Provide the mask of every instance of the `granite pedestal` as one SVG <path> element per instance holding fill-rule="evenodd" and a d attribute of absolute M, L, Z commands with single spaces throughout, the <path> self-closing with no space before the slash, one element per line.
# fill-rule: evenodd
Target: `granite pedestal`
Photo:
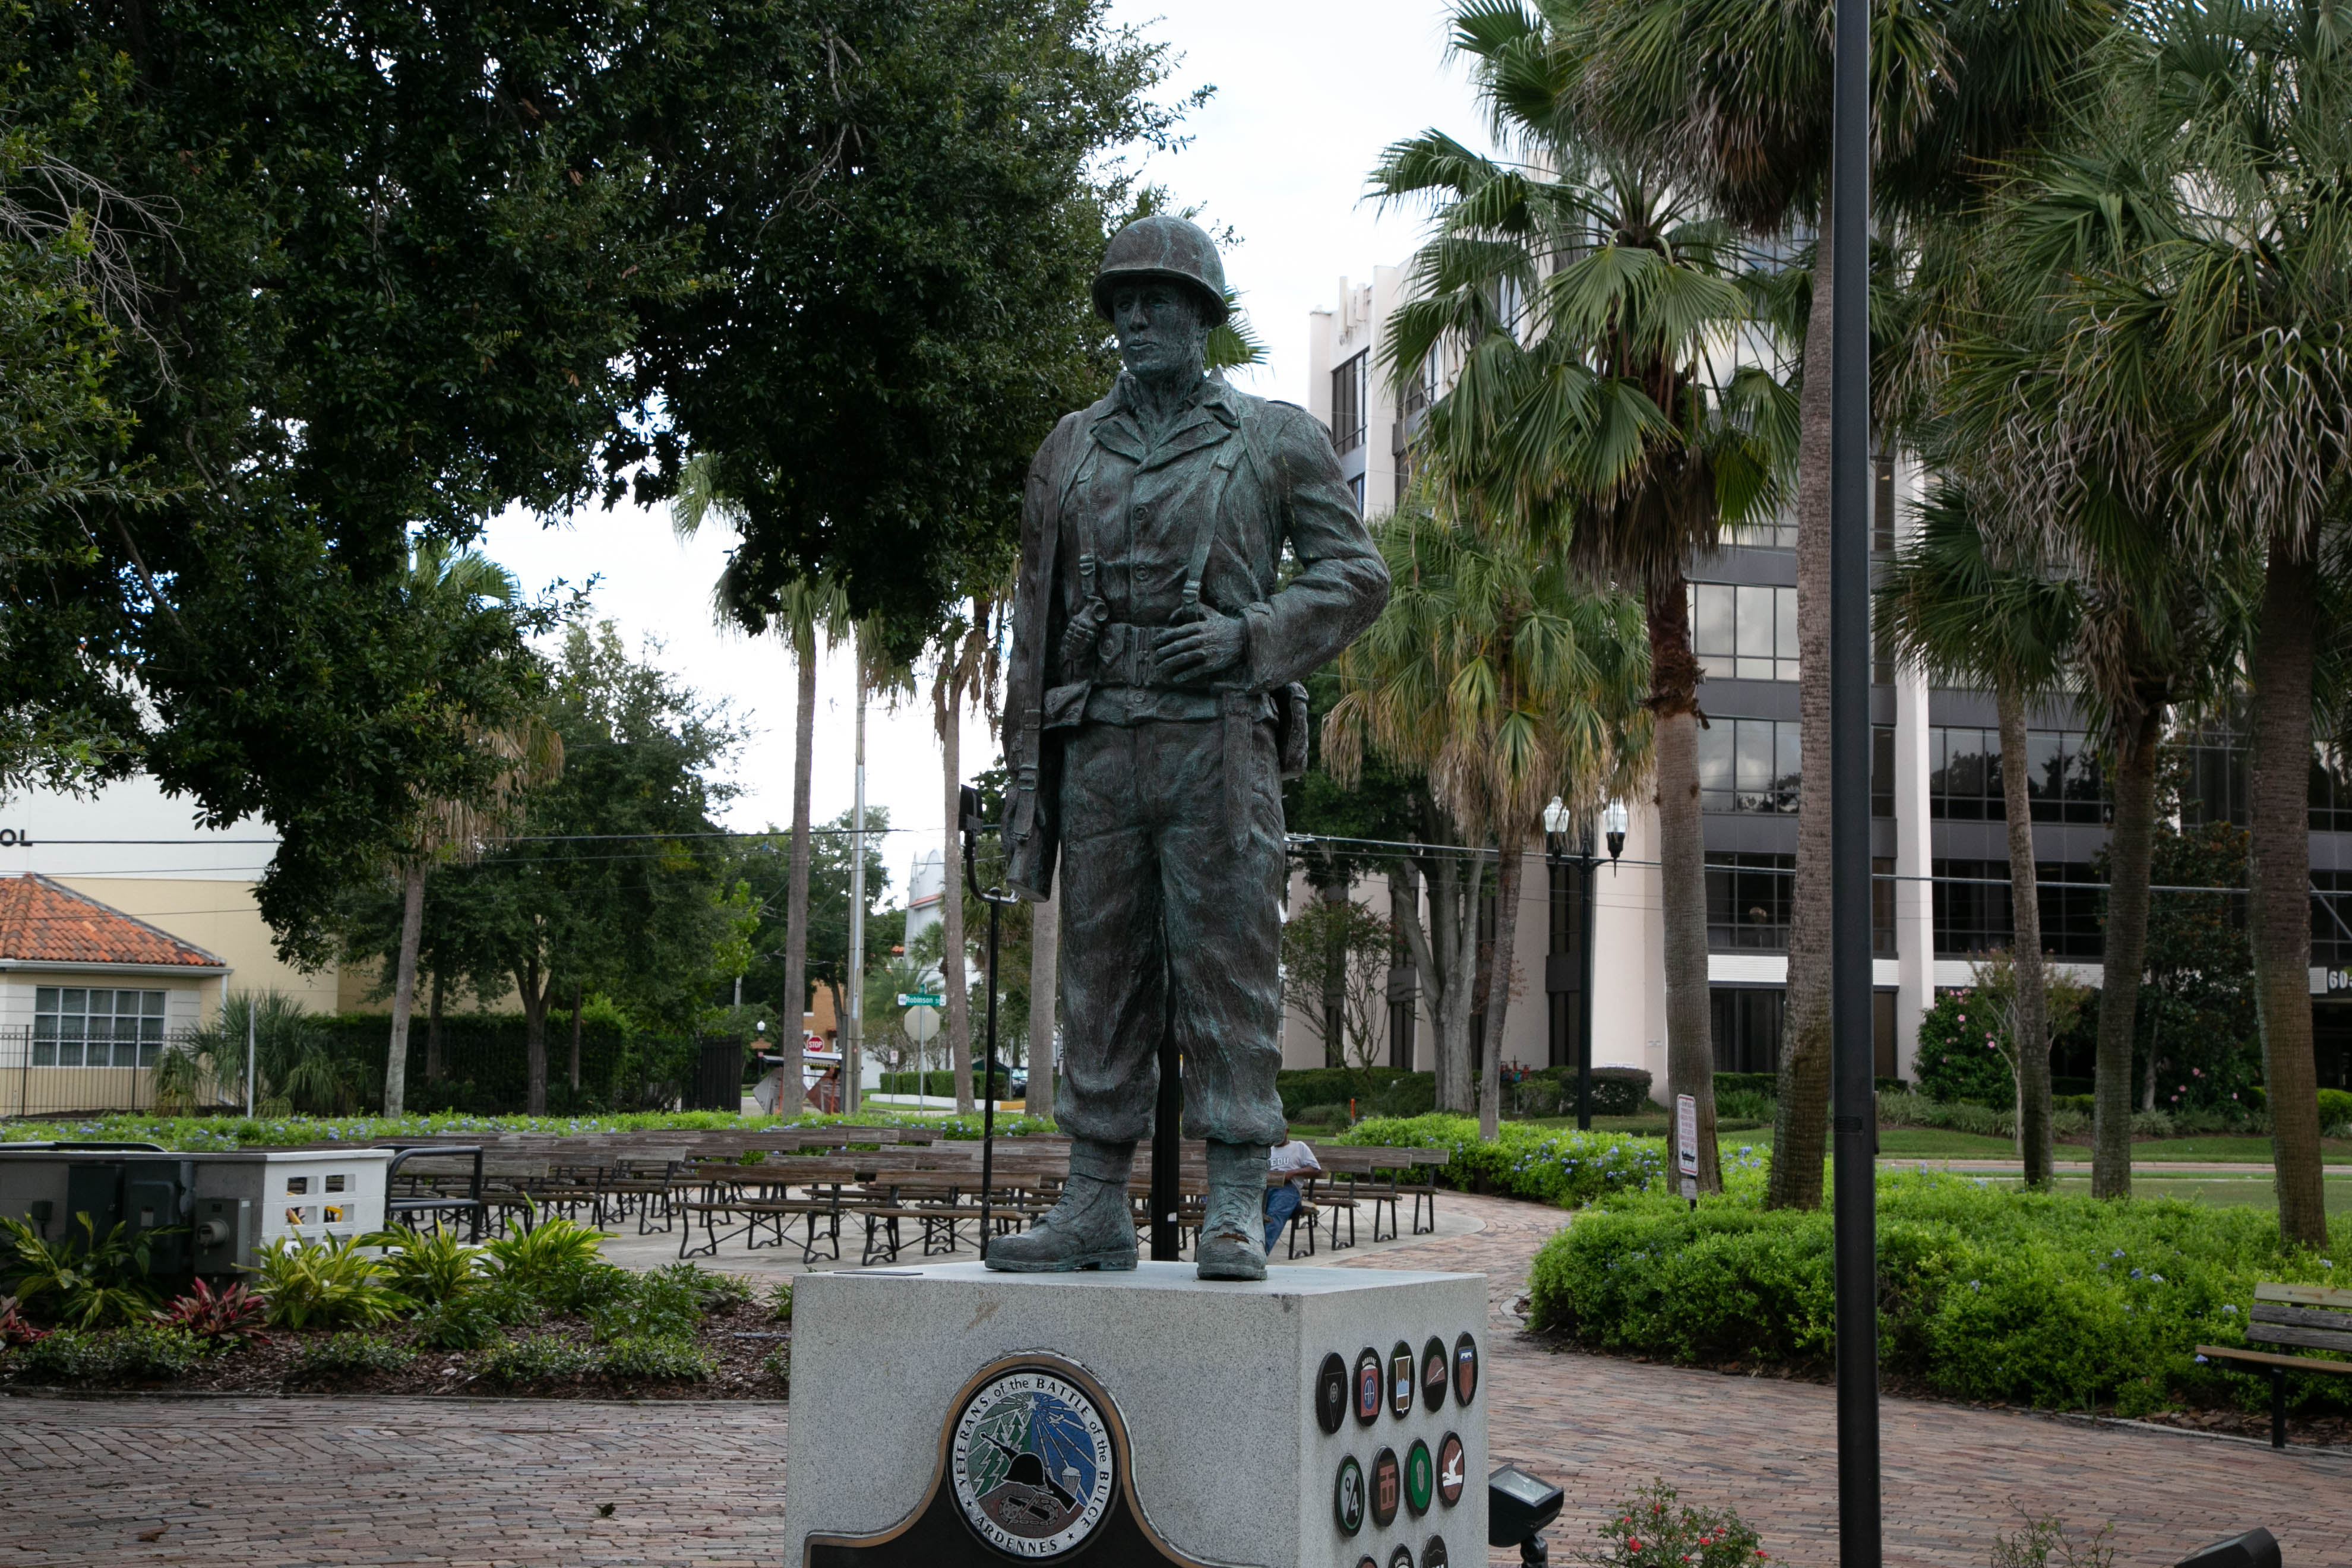
<path fill-rule="evenodd" d="M 1486 1280 L 1479 1275 L 1274 1267 L 1264 1283 L 1199 1282 L 1190 1264 L 1144 1264 L 1132 1274 L 990 1275 L 977 1264 L 811 1275 L 796 1282 L 782 1562 L 805 1568 L 1055 1562 L 1100 1568 L 1160 1562 L 1274 1568 L 1449 1568 L 1484 1563 L 1486 1514 Z"/>

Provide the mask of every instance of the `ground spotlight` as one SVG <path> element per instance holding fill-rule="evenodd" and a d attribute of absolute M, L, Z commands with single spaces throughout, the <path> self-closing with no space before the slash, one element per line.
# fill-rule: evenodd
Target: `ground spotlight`
<path fill-rule="evenodd" d="M 2283 1568 L 2282 1553 L 2276 1541 L 2266 1529 L 2258 1528 L 2242 1534 L 2210 1544 L 2181 1562 L 2176 1568 Z"/>
<path fill-rule="evenodd" d="M 1519 1547 L 1522 1562 L 1531 1567 L 1548 1563 L 1548 1550 L 1539 1533 L 1557 1518 L 1564 1506 L 1563 1490 L 1517 1468 L 1507 1466 L 1495 1470 L 1489 1477 L 1489 1545 Z"/>

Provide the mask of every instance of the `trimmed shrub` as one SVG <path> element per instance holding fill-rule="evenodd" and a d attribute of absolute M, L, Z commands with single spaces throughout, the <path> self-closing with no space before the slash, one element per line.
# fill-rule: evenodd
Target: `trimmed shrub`
<path fill-rule="evenodd" d="M 292 1373 L 298 1379 L 330 1378 L 348 1375 L 404 1371 L 415 1361 L 417 1351 L 379 1335 L 341 1331 L 303 1346 Z"/>
<path fill-rule="evenodd" d="M 583 1375 L 598 1369 L 601 1359 L 597 1352 L 551 1334 L 530 1334 L 504 1341 L 485 1352 L 479 1363 L 480 1374 L 491 1381 L 508 1384 L 525 1384 Z"/>
<path fill-rule="evenodd" d="M 901 1071 L 886 1072 L 880 1075 L 881 1093 L 896 1095 L 921 1095 L 952 1100 L 955 1092 L 952 1069 L 941 1068 L 923 1072 Z M 1002 1100 L 1010 1097 L 1010 1070 L 1003 1065 L 1000 1052 L 1000 1066 L 994 1079 L 997 1092 L 988 1097 Z M 974 1095 L 980 1095 L 985 1073 L 976 1065 L 972 1072 Z"/>
<path fill-rule="evenodd" d="M 2000 1031 L 1990 1009 L 1978 1001 L 1970 991 L 1940 992 L 1934 1005 L 1920 1019 L 1916 1058 L 1916 1092 L 1928 1099 L 1947 1102 L 1961 1102 L 2004 1110 L 2013 1108 L 2016 1091 L 2013 1071 L 1999 1045 Z"/>
<path fill-rule="evenodd" d="M 151 1383 L 175 1380 L 201 1363 L 213 1346 L 184 1329 L 152 1321 L 109 1331 L 60 1330 L 10 1352 L 15 1364 L 26 1373 L 66 1383 Z"/>
<path fill-rule="evenodd" d="M 2244 1317 L 2256 1280 L 2284 1279 L 2345 1284 L 2352 1269 L 2299 1250 L 2282 1251 L 2275 1218 L 2257 1211 L 2145 1199 L 2125 1205 L 2024 1192 L 1950 1174 L 1885 1172 L 1878 1177 L 1882 1365 L 1953 1396 L 2068 1408 L 2096 1398 L 2138 1415 L 2179 1397 L 2230 1398 L 2254 1407 L 2266 1396 L 2267 1381 L 2197 1362 L 2197 1343 L 2242 1344 Z M 1762 1209 L 1759 1180 L 1744 1168 L 1727 1171 L 1731 1192 L 1691 1210 L 1662 1196 L 1619 1191 L 1546 1244 L 1530 1268 L 1531 1322 L 1598 1348 L 1694 1362 L 1754 1361 L 1820 1364 L 1830 1355 L 1833 1302 L 1831 1215 Z M 2352 1408 L 2341 1378 L 2305 1375 L 2290 1380 L 2294 1400 L 2315 1407 Z M 2336 1247 L 2352 1248 L 2352 1227 L 2343 1227 Z"/>
<path fill-rule="evenodd" d="M 1286 1117 L 1294 1121 L 1309 1106 L 1346 1105 L 1351 1100 L 1358 1101 L 1358 1114 L 1394 1114 L 1376 1103 L 1401 1084 L 1409 1081 L 1427 1086 L 1429 1105 L 1434 1103 L 1434 1077 L 1430 1071 L 1409 1073 L 1395 1068 L 1377 1067 L 1359 1070 L 1335 1068 L 1288 1069 L 1276 1072 L 1276 1085 Z"/>
<path fill-rule="evenodd" d="M 2352 1122 L 2352 1091 L 2324 1088 L 2318 1090 L 2320 1121 L 2323 1129 Z"/>
<path fill-rule="evenodd" d="M 1344 1103 L 1306 1106 L 1288 1120 L 1298 1125 L 1339 1129 L 1345 1129 L 1353 1123 L 1349 1106 Z"/>
<path fill-rule="evenodd" d="M 1544 1203 L 1575 1207 L 1610 1193 L 1641 1189 L 1665 1169 L 1664 1141 L 1628 1134 L 1540 1129 L 1523 1123 L 1502 1121 L 1494 1142 L 1481 1142 L 1474 1119 L 1433 1113 L 1411 1119 L 1368 1119 L 1335 1142 L 1349 1145 L 1442 1148 L 1449 1150 L 1449 1162 L 1438 1171 L 1440 1179 L 1459 1189 L 1497 1193 Z"/>
<path fill-rule="evenodd" d="M 606 1347 L 598 1368 L 606 1375 L 617 1379 L 664 1382 L 706 1382 L 718 1370 L 715 1359 L 698 1347 L 692 1338 L 684 1334 L 649 1334 L 617 1337 Z"/>

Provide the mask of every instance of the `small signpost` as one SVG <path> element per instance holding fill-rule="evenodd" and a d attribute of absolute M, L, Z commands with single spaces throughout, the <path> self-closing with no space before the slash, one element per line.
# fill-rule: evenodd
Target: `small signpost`
<path fill-rule="evenodd" d="M 943 1005 L 943 995 L 939 994 L 919 993 L 903 993 L 897 995 L 897 1005 L 902 1007 L 936 1008 Z"/>
<path fill-rule="evenodd" d="M 1699 1167 L 1697 1149 L 1698 1130 L 1696 1100 L 1692 1095 L 1685 1094 L 1676 1096 L 1677 1162 L 1682 1195 L 1695 1207 Z"/>

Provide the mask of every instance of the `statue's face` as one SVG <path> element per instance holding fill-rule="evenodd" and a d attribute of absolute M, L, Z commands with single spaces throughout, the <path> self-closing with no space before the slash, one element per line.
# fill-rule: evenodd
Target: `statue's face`
<path fill-rule="evenodd" d="M 1204 359 L 1207 328 L 1200 301 L 1188 288 L 1162 281 L 1150 280 L 1116 286 L 1111 292 L 1111 321 L 1118 339 L 1122 361 L 1129 373 L 1147 381 L 1201 373 Z"/>

